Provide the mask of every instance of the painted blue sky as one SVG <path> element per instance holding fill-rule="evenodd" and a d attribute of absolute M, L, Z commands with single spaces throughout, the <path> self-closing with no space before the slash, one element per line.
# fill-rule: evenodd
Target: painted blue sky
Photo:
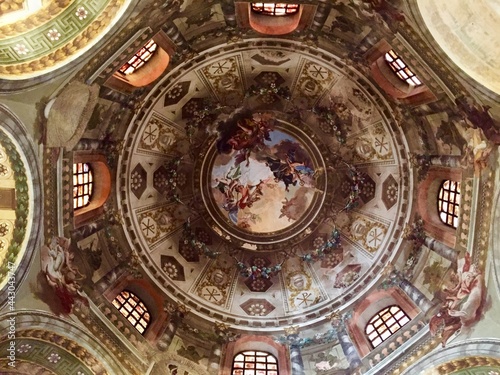
<path fill-rule="evenodd" d="M 269 146 L 273 146 L 278 144 L 283 140 L 290 140 L 293 142 L 299 143 L 296 138 L 290 135 L 279 130 L 274 130 L 270 132 L 270 135 L 271 141 L 265 141 L 264 143 Z"/>

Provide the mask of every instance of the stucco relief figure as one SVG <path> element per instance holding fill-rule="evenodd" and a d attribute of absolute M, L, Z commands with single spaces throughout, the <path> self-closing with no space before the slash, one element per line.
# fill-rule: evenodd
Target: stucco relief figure
<path fill-rule="evenodd" d="M 429 321 L 430 331 L 433 336 L 440 334 L 442 346 L 444 347 L 449 338 L 460 330 L 462 327 L 466 327 L 478 321 L 483 308 L 484 283 L 482 275 L 471 262 L 470 256 L 467 252 L 465 257 L 458 260 L 458 269 L 456 282 L 454 287 L 450 288 L 444 288 L 446 297 L 444 302 L 437 314 Z"/>
<path fill-rule="evenodd" d="M 222 122 L 218 127 L 219 137 L 217 143 L 217 148 L 219 153 L 226 154 L 236 151 L 235 161 L 236 165 L 245 161 L 247 166 L 249 165 L 249 158 L 252 151 L 255 151 L 264 147 L 264 141 L 270 141 L 270 132 L 272 128 L 272 123 L 269 116 L 264 114 L 253 114 L 246 112 L 238 112 L 225 122 Z"/>
<path fill-rule="evenodd" d="M 49 245 L 42 246 L 40 254 L 41 256 L 41 269 L 49 286 L 54 289 L 56 295 L 60 300 L 62 307 L 63 313 L 68 314 L 70 313 L 77 298 L 86 302 L 85 298 L 81 296 L 79 291 L 80 287 L 77 281 L 82 280 L 84 277 L 77 268 L 73 264 L 74 255 L 69 251 L 70 240 L 63 237 L 53 237 Z"/>

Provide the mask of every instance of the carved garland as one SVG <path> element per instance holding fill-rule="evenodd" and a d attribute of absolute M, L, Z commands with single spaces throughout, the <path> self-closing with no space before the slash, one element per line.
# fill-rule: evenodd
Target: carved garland
<path fill-rule="evenodd" d="M 15 224 L 13 231 L 13 237 L 7 251 L 6 256 L 0 266 L 0 280 L 4 280 L 10 269 L 9 264 L 14 264 L 17 260 L 18 255 L 21 250 L 21 246 L 26 234 L 26 228 L 28 220 L 29 206 L 29 192 L 25 167 L 15 146 L 4 132 L 0 130 L 0 144 L 2 144 L 8 153 L 8 158 L 12 167 L 16 191 L 16 208 L 15 213 L 16 217 Z"/>

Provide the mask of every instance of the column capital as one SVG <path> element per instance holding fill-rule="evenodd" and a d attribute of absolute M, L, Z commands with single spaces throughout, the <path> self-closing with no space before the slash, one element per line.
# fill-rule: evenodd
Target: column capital
<path fill-rule="evenodd" d="M 217 322 L 216 320 L 214 330 L 215 333 L 218 337 L 218 341 L 221 343 L 225 343 L 229 342 L 234 341 L 240 337 L 240 334 L 237 334 L 231 331 L 230 330 L 230 325 L 222 322 Z"/>
<path fill-rule="evenodd" d="M 294 335 L 298 335 L 299 331 L 299 327 L 297 326 L 292 326 L 284 328 L 285 333 L 287 336 Z"/>
<path fill-rule="evenodd" d="M 191 309 L 186 306 L 186 305 L 178 303 L 170 302 L 168 302 L 164 304 L 164 311 L 169 314 L 170 317 L 183 319 L 185 315 L 189 313 Z"/>

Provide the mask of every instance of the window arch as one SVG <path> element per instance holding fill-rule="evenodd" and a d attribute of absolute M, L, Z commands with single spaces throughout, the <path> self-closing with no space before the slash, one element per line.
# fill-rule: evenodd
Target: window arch
<path fill-rule="evenodd" d="M 251 11 L 264 15 L 275 16 L 283 16 L 292 15 L 298 13 L 299 9 L 299 4 L 275 3 L 251 3 Z"/>
<path fill-rule="evenodd" d="M 128 75 L 134 73 L 139 69 L 147 62 L 149 61 L 157 49 L 158 47 L 157 43 L 152 39 L 151 39 L 137 52 L 135 54 L 130 60 L 121 67 L 118 71 L 124 75 Z"/>
<path fill-rule="evenodd" d="M 412 86 L 419 86 L 423 84 L 413 72 L 399 56 L 392 49 L 385 54 L 385 59 L 388 64 L 394 73 L 403 81 L 407 83 Z"/>
<path fill-rule="evenodd" d="M 455 181 L 451 180 L 444 180 L 441 185 L 438 194 L 438 213 L 440 218 L 443 223 L 456 229 L 458 225 L 459 210 L 460 204 L 460 182 Z"/>
<path fill-rule="evenodd" d="M 411 320 L 406 313 L 397 305 L 392 305 L 381 310 L 370 319 L 365 329 L 365 333 L 374 349 L 376 347 L 386 340 L 403 326 Z"/>
<path fill-rule="evenodd" d="M 149 325 L 151 318 L 150 314 L 147 308 L 140 298 L 133 293 L 127 290 L 123 290 L 121 293 L 116 296 L 112 303 L 125 318 L 143 335 Z"/>
<path fill-rule="evenodd" d="M 267 352 L 250 350 L 237 353 L 234 357 L 232 366 L 231 375 L 278 375 L 279 373 L 277 357 Z"/>
<path fill-rule="evenodd" d="M 73 163 L 73 208 L 78 209 L 89 205 L 92 197 L 93 191 L 93 179 L 94 177 L 92 169 L 88 163 Z"/>

